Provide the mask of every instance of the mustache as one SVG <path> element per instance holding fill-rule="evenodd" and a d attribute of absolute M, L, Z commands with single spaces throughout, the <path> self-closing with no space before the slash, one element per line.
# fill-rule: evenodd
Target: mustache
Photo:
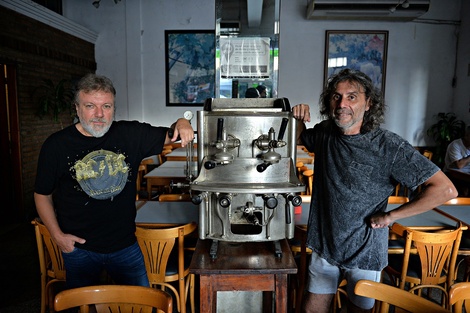
<path fill-rule="evenodd" d="M 94 118 L 88 121 L 91 122 L 95 122 L 106 123 L 108 122 L 107 119 L 101 118 Z"/>
<path fill-rule="evenodd" d="M 335 109 L 334 112 L 336 114 L 350 114 L 352 113 L 351 110 L 350 110 L 346 108 L 337 108 L 339 109 Z"/>

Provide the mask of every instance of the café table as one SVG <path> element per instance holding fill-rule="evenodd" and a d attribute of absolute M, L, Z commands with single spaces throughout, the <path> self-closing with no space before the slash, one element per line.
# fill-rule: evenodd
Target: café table
<path fill-rule="evenodd" d="M 185 224 L 191 222 L 199 222 L 199 212 L 198 205 L 196 205 L 191 202 L 170 202 L 148 201 L 138 201 L 136 204 L 137 214 L 135 220 L 136 224 L 141 223 L 170 224 Z"/>
<path fill-rule="evenodd" d="M 186 223 L 194 221 L 199 222 L 199 207 L 191 202 L 169 202 L 147 201 L 138 201 L 138 206 L 136 222 L 149 223 Z M 459 216 L 465 225 L 470 225 L 470 212 L 465 212 L 470 210 L 470 206 L 441 206 L 441 207 L 410 217 L 398 220 L 397 221 L 403 225 L 419 229 L 429 229 L 450 228 L 456 226 L 456 217 L 452 218 L 440 213 L 444 207 L 447 212 L 452 211 L 455 216 Z M 310 202 L 303 202 L 300 209 L 296 210 L 299 214 L 294 214 L 294 223 L 297 225 L 307 225 L 309 212 Z M 388 210 L 394 209 L 400 205 L 390 204 L 387 207 Z M 457 211 L 459 207 L 461 211 Z M 463 218 L 467 215 L 467 219 Z"/>
<path fill-rule="evenodd" d="M 396 221 L 405 226 L 412 227 L 415 229 L 430 230 L 434 229 L 451 228 L 456 226 L 456 220 L 442 214 L 437 210 L 437 209 L 433 209 L 414 216 L 409 217 L 402 219 Z M 308 225 L 308 219 L 310 204 L 303 201 L 300 209 L 296 210 L 299 214 L 294 214 L 294 220 L 296 225 Z M 393 210 L 399 206 L 398 204 L 387 204 L 387 211 Z"/>
<path fill-rule="evenodd" d="M 186 161 L 187 159 L 187 151 L 186 147 L 182 147 L 173 150 L 165 156 L 167 162 L 170 161 Z M 197 150 L 195 147 L 193 150 L 193 160 L 196 161 L 197 161 Z"/>
<path fill-rule="evenodd" d="M 470 171 L 466 169 L 448 169 L 446 172 L 446 173 L 450 178 L 465 182 L 470 183 Z"/>
<path fill-rule="evenodd" d="M 151 191 L 154 186 L 170 186 L 171 183 L 183 183 L 187 182 L 185 167 L 187 162 L 179 161 L 167 161 L 147 173 L 144 177 L 147 181 L 147 191 L 150 198 L 151 196 Z"/>
<path fill-rule="evenodd" d="M 434 209 L 438 212 L 448 217 L 449 218 L 462 222 L 462 224 L 468 227 L 470 227 L 470 205 L 441 205 Z"/>

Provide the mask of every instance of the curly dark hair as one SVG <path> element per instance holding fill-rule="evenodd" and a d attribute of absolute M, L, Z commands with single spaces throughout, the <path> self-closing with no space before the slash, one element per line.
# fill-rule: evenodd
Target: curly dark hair
<path fill-rule="evenodd" d="M 366 99 L 370 99 L 370 106 L 369 110 L 365 112 L 363 122 L 361 126 L 361 133 L 366 133 L 379 127 L 384 121 L 385 109 L 385 105 L 382 94 L 373 84 L 371 79 L 367 75 L 360 71 L 351 69 L 344 69 L 329 78 L 326 87 L 320 97 L 320 114 L 325 117 L 331 119 L 333 118 L 330 108 L 330 103 L 331 97 L 336 90 L 338 84 L 341 82 L 347 81 L 351 83 L 358 83 L 364 90 Z"/>

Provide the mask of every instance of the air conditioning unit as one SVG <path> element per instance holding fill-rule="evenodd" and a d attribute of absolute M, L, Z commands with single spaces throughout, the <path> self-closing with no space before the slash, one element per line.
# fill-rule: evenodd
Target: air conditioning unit
<path fill-rule="evenodd" d="M 371 20 L 394 21 L 410 21 L 417 18 L 425 13 L 429 10 L 430 0 L 313 0 L 308 4 L 307 11 L 307 18 L 321 20 Z"/>

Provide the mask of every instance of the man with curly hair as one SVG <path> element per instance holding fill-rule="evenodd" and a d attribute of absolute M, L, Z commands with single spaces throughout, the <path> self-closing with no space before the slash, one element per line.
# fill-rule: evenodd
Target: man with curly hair
<path fill-rule="evenodd" d="M 300 104 L 293 107 L 293 115 L 298 121 L 298 131 L 299 143 L 315 154 L 314 172 L 315 176 L 308 225 L 307 244 L 313 251 L 309 266 L 309 281 L 303 307 L 305 312 L 328 312 L 339 283 L 344 277 L 347 281 L 348 312 L 370 312 L 374 304 L 374 299 L 356 296 L 354 290 L 356 282 L 361 279 L 380 281 L 381 271 L 388 263 L 388 226 L 397 220 L 427 211 L 458 195 L 453 184 L 441 170 L 401 137 L 380 127 L 384 120 L 385 106 L 381 95 L 367 75 L 357 70 L 345 69 L 331 77 L 320 98 L 320 112 L 325 120 L 306 130 L 304 122 L 310 122 L 310 110 L 308 105 Z M 386 211 L 388 198 L 393 192 L 398 182 L 413 190 L 424 183 L 421 193 L 410 201 L 391 211 Z"/>

